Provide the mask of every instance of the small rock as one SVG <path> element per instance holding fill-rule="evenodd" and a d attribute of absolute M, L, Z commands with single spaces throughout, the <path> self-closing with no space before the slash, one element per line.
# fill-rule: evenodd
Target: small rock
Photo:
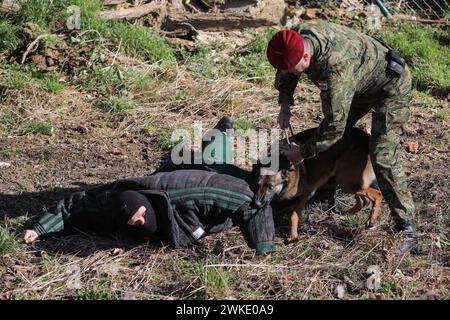
<path fill-rule="evenodd" d="M 77 127 L 76 127 L 75 131 L 76 131 L 83 134 L 88 133 L 89 129 L 87 127 L 83 126 L 79 126 Z"/>
<path fill-rule="evenodd" d="M 381 282 L 381 274 L 380 267 L 377 265 L 372 265 L 367 268 L 366 273 L 370 275 L 369 276 L 366 281 L 366 286 L 368 290 L 376 291 L 380 288 Z"/>
<path fill-rule="evenodd" d="M 335 289 L 334 294 L 338 299 L 343 299 L 346 295 L 347 289 L 345 284 L 338 284 Z"/>
<path fill-rule="evenodd" d="M 123 253 L 124 251 L 124 249 L 120 248 L 115 248 L 111 250 L 111 254 L 112 256 L 116 256 Z"/>
<path fill-rule="evenodd" d="M 11 165 L 11 163 L 5 162 L 0 162 L 0 168 L 4 168 L 12 166 Z"/>
<path fill-rule="evenodd" d="M 301 16 L 302 19 L 309 20 L 316 19 L 319 11 L 320 10 L 316 9 L 308 8 Z"/>

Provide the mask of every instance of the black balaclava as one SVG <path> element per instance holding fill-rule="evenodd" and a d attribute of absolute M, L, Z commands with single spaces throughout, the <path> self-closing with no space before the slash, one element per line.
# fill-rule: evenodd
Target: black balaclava
<path fill-rule="evenodd" d="M 124 191 L 119 194 L 118 197 L 121 209 L 121 212 L 124 218 L 126 224 L 136 211 L 142 206 L 146 207 L 145 220 L 144 225 L 140 226 L 128 226 L 128 228 L 134 235 L 139 237 L 149 235 L 155 233 L 157 229 L 157 224 L 155 212 L 153 207 L 150 203 L 147 197 L 140 193 L 136 191 Z"/>

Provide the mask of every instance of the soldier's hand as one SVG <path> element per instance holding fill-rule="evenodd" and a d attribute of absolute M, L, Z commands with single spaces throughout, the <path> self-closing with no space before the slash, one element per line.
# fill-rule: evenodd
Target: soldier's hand
<path fill-rule="evenodd" d="M 279 124 L 281 129 L 285 129 L 289 128 L 290 124 L 290 119 L 292 115 L 290 111 L 289 110 L 281 109 L 277 119 L 278 124 Z"/>
<path fill-rule="evenodd" d="M 33 230 L 25 230 L 24 233 L 23 238 L 24 242 L 28 244 L 33 242 L 38 239 L 38 234 Z"/>

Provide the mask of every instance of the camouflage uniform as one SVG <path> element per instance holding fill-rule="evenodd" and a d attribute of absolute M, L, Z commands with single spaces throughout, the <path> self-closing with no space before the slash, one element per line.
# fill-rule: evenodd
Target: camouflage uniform
<path fill-rule="evenodd" d="M 305 41 L 309 42 L 313 51 L 310 67 L 306 73 L 309 79 L 317 85 L 321 91 L 322 110 L 324 118 L 315 134 L 308 142 L 301 146 L 301 150 L 306 158 L 314 157 L 317 153 L 323 152 L 340 139 L 347 127 L 352 126 L 367 113 L 372 112 L 372 135 L 370 149 L 377 180 L 381 190 L 390 207 L 391 213 L 396 223 L 400 224 L 406 219 L 411 219 L 415 210 L 411 194 L 407 188 L 406 178 L 399 161 L 400 144 L 399 137 L 403 126 L 410 116 L 409 104 L 411 96 L 411 74 L 407 66 L 401 78 L 393 78 L 386 73 L 387 62 L 386 55 L 388 48 L 375 39 L 349 28 L 328 22 L 318 21 L 303 24 L 297 30 Z M 294 104 L 293 93 L 300 77 L 289 73 L 285 74 L 277 72 L 275 86 L 279 91 L 279 103 Z"/>

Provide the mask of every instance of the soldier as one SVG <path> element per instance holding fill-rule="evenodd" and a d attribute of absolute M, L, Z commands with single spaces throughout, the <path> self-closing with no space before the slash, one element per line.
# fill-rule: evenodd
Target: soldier
<path fill-rule="evenodd" d="M 350 28 L 323 21 L 316 21 L 303 24 L 295 30 L 282 30 L 276 33 L 268 44 L 267 55 L 269 62 L 277 69 L 275 86 L 279 93 L 280 112 L 278 118 L 281 129 L 288 128 L 291 115 L 290 108 L 294 103 L 293 94 L 301 74 L 305 73 L 310 80 L 319 87 L 324 117 L 318 129 L 311 139 L 299 147 L 304 158 L 310 158 L 326 150 L 342 137 L 346 127 L 354 126 L 358 120 L 370 112 L 372 113 L 372 125 L 370 149 L 374 169 L 378 183 L 384 197 L 387 201 L 397 230 L 402 231 L 403 241 L 397 253 L 417 252 L 418 243 L 413 216 L 415 209 L 411 194 L 408 190 L 406 178 L 400 163 L 399 154 L 401 148 L 399 138 L 403 126 L 410 116 L 409 104 L 411 97 L 411 73 L 404 61 L 396 52 L 378 40 Z"/>

